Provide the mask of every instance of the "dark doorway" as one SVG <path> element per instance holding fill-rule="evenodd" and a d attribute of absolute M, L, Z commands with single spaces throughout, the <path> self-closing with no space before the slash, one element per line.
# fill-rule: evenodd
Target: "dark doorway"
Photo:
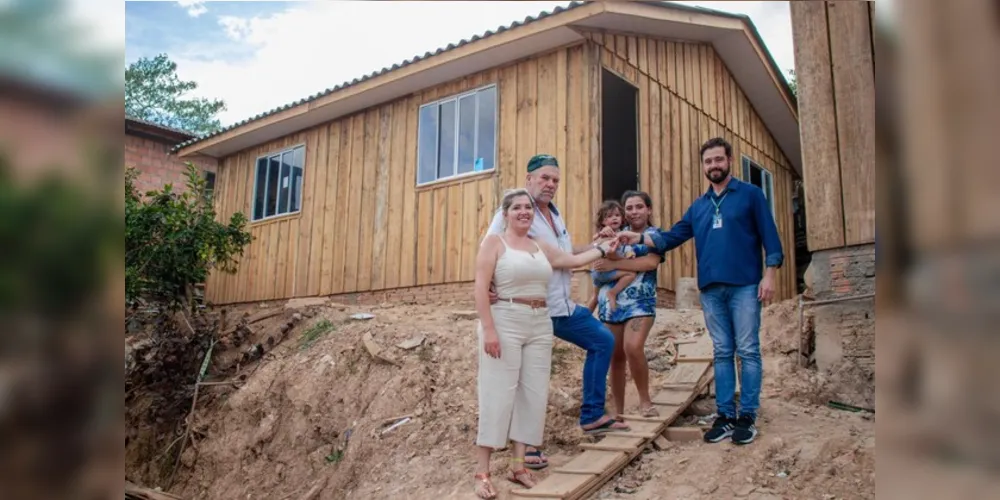
<path fill-rule="evenodd" d="M 618 200 L 626 190 L 638 190 L 638 103 L 637 99 L 638 89 L 625 80 L 606 69 L 602 69 L 602 118 L 601 131 L 602 137 L 602 200 L 613 199 Z"/>

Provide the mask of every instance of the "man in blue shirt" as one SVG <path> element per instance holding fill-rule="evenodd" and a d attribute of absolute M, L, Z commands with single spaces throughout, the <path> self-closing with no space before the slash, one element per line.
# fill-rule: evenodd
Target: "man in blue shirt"
<path fill-rule="evenodd" d="M 731 436 L 735 444 L 750 444 L 757 435 L 756 422 L 762 375 L 759 334 L 762 303 L 772 299 L 775 291 L 775 273 L 783 261 L 783 253 L 775 221 L 768 202 L 760 188 L 731 177 L 732 146 L 722 138 L 713 138 L 700 147 L 703 172 L 712 184 L 705 194 L 694 201 L 682 218 L 668 231 L 639 234 L 621 232 L 632 245 L 641 241 L 661 254 L 679 246 L 691 238 L 695 238 L 699 288 L 706 322 L 714 347 L 714 364 L 718 418 L 704 440 L 715 443 Z M 742 360 L 740 407 L 738 414 L 735 403 L 735 375 L 734 353 Z M 762 261 L 767 265 L 766 271 L 762 270 Z"/>

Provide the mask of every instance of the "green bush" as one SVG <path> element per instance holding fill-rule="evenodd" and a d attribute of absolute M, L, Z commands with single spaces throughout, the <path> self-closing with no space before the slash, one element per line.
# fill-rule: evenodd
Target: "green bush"
<path fill-rule="evenodd" d="M 245 230 L 248 218 L 241 212 L 235 213 L 226 224 L 218 222 L 211 200 L 205 194 L 205 181 L 196 167 L 187 163 L 187 191 L 178 194 L 169 183 L 162 190 L 146 192 L 144 197 L 135 188 L 134 181 L 138 173 L 132 166 L 126 169 L 125 229 L 126 245 L 126 305 L 132 305 L 139 296 L 155 301 L 172 308 L 183 304 L 192 286 L 205 280 L 212 269 L 234 274 L 237 269 L 237 261 L 253 237 Z"/>
<path fill-rule="evenodd" d="M 40 314 L 48 319 L 72 317 L 88 304 L 106 283 L 109 269 L 120 258 L 122 245 L 120 214 L 108 198 L 98 196 L 75 181 L 56 173 L 57 169 L 39 176 L 32 182 L 16 179 L 6 155 L 0 153 L 0 325 L 8 313 L 25 314 Z"/>

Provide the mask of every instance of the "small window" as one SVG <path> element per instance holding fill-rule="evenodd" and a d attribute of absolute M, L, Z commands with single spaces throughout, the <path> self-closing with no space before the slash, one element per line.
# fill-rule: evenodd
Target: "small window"
<path fill-rule="evenodd" d="M 418 119 L 418 158 L 417 181 L 418 185 L 466 174 L 493 170 L 495 165 L 497 122 L 497 104 L 496 85 L 486 87 L 421 106 Z"/>
<path fill-rule="evenodd" d="M 305 146 L 301 145 L 258 158 L 256 162 L 252 221 L 299 212 L 301 208 L 301 199 Z"/>
<path fill-rule="evenodd" d="M 209 203 L 213 202 L 212 201 L 212 196 L 214 192 L 215 181 L 216 179 L 216 173 L 209 171 L 204 171 L 204 177 L 206 182 L 203 195 L 205 200 Z"/>
<path fill-rule="evenodd" d="M 775 204 L 773 186 L 773 175 L 767 170 L 744 155 L 742 158 L 742 168 L 743 180 L 762 189 L 769 204 L 773 215 L 775 210 Z"/>

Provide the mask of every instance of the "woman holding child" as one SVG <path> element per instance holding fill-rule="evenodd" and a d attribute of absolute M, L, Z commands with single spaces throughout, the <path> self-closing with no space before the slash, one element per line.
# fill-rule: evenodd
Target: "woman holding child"
<path fill-rule="evenodd" d="M 652 403 L 649 388 L 649 372 L 644 347 L 655 318 L 657 279 L 657 268 L 665 258 L 643 245 L 631 245 L 632 251 L 624 247 L 610 258 L 599 260 L 592 267 L 596 277 L 601 278 L 596 298 L 598 317 L 614 334 L 616 342 L 610 370 L 611 388 L 618 420 L 625 412 L 626 363 L 630 370 L 636 386 L 640 401 L 639 413 L 645 417 L 657 416 L 658 412 Z M 641 233 L 656 231 L 657 227 L 651 226 L 651 199 L 647 193 L 636 191 L 627 191 L 622 197 L 622 204 L 613 201 L 605 203 L 598 215 L 598 224 L 605 227 L 598 232 L 606 236 L 625 230 Z M 608 273 L 616 271 L 627 280 L 627 286 L 619 287 L 615 281 L 607 281 Z M 623 227 L 612 214 L 620 211 L 620 218 L 629 224 Z M 620 290 L 616 297 L 612 294 Z"/>
<path fill-rule="evenodd" d="M 501 205 L 504 222 L 504 234 L 487 236 L 482 243 L 476 262 L 474 293 L 479 322 L 479 372 L 478 377 L 479 423 L 477 442 L 476 494 L 483 499 L 496 498 L 497 492 L 490 479 L 490 459 L 494 449 L 503 448 L 509 440 L 513 442 L 513 464 L 507 479 L 528 488 L 535 486 L 535 480 L 524 464 L 526 446 L 540 446 L 545 424 L 553 339 L 553 327 L 546 303 L 548 285 L 553 268 L 575 268 L 589 264 L 615 250 L 618 240 L 610 239 L 585 252 L 573 255 L 527 237 L 535 215 L 534 202 L 526 190 L 518 189 L 505 192 Z M 495 284 L 498 301 L 490 306 L 489 289 L 491 281 Z"/>

